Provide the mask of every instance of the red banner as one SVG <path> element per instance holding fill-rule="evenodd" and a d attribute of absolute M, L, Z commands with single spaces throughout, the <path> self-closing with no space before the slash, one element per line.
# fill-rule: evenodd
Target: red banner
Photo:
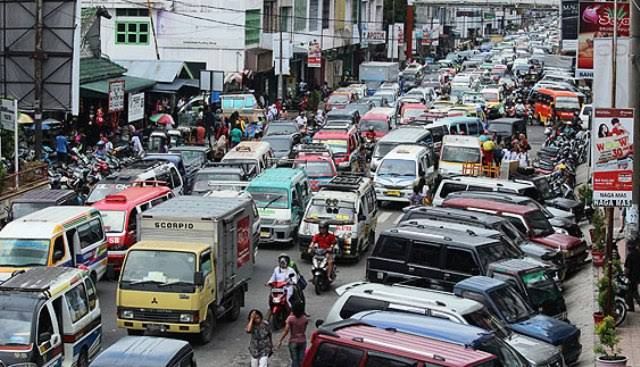
<path fill-rule="evenodd" d="M 250 218 L 247 216 L 238 221 L 237 226 L 237 267 L 240 268 L 245 264 L 251 261 L 251 239 L 252 235 L 251 233 Z"/>

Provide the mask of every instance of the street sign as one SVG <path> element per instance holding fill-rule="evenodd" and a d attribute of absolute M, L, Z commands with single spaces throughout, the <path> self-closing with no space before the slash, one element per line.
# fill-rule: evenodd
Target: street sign
<path fill-rule="evenodd" d="M 307 59 L 309 68 L 320 68 L 322 61 L 322 53 L 320 45 L 317 41 L 313 41 L 309 43 L 308 55 Z"/>
<path fill-rule="evenodd" d="M 113 80 L 109 82 L 108 99 L 108 112 L 119 112 L 124 110 L 125 88 L 125 80 Z"/>
<path fill-rule="evenodd" d="M 16 108 L 14 100 L 4 99 L 0 99 L 0 125 L 3 130 L 14 131 L 16 122 L 15 119 L 16 119 L 17 111 L 14 109 Z"/>
<path fill-rule="evenodd" d="M 137 94 L 129 94 L 128 109 L 128 122 L 133 122 L 141 120 L 144 118 L 145 97 L 144 93 L 139 93 Z"/>

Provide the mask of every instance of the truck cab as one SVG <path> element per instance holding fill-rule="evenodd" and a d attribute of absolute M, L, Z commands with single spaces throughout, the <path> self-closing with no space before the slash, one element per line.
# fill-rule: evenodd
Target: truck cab
<path fill-rule="evenodd" d="M 535 338 L 561 348 L 565 360 L 568 366 L 574 363 L 579 359 L 582 348 L 579 340 L 581 332 L 578 328 L 566 322 L 558 320 L 548 316 L 536 314 L 513 286 L 498 279 L 480 276 L 474 276 L 458 282 L 454 287 L 454 293 L 458 296 L 480 302 L 514 332 Z"/>

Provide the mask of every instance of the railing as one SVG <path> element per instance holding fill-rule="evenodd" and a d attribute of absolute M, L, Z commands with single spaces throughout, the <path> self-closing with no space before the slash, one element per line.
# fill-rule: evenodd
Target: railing
<path fill-rule="evenodd" d="M 0 198 L 8 195 L 26 191 L 34 187 L 39 186 L 48 181 L 48 177 L 47 164 L 43 163 L 37 163 L 39 164 L 34 164 L 27 168 L 17 173 L 6 175 L 0 183 Z"/>

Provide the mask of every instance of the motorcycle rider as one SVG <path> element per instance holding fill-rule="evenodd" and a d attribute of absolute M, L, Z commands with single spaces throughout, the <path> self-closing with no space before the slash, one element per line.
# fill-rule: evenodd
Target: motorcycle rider
<path fill-rule="evenodd" d="M 368 140 L 370 140 L 372 144 L 375 144 L 376 134 L 375 135 L 375 130 L 373 126 L 369 126 L 368 130 L 365 134 L 365 138 Z"/>
<path fill-rule="evenodd" d="M 327 251 L 327 266 L 328 264 L 327 273 L 330 281 L 333 281 L 334 273 L 333 271 L 334 267 L 334 260 L 333 253 L 334 249 L 337 245 L 337 239 L 334 234 L 329 232 L 329 225 L 327 221 L 322 221 L 319 225 L 319 233 L 315 234 L 312 238 L 311 243 L 309 248 L 311 253 L 315 248 L 323 249 Z"/>
<path fill-rule="evenodd" d="M 522 99 L 517 99 L 517 101 L 515 107 L 516 116 L 519 117 L 524 117 L 524 116 L 526 112 L 526 108 L 524 104 L 523 103 Z"/>
<path fill-rule="evenodd" d="M 296 270 L 289 266 L 290 264 L 290 257 L 285 254 L 281 254 L 278 258 L 278 264 L 275 268 L 270 279 L 267 284 L 272 287 L 279 283 L 282 284 L 287 284 L 283 287 L 287 296 L 287 302 L 291 308 L 291 298 L 294 293 L 294 288 L 297 283 L 298 279 L 298 275 Z"/>

